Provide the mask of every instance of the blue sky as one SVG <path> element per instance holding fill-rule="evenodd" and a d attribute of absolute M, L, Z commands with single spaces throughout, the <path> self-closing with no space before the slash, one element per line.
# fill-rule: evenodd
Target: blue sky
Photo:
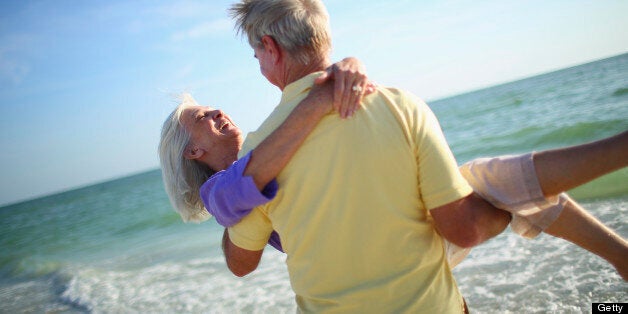
<path fill-rule="evenodd" d="M 152 169 L 158 168 L 157 145 L 162 122 L 176 104 L 176 94 L 190 91 L 200 103 L 217 107 L 229 113 L 244 131 L 253 131 L 270 112 L 279 99 L 279 91 L 263 79 L 248 43 L 235 34 L 226 11 L 232 1 L 75 1 L 56 0 L 52 1 L 1 1 L 0 10 L 0 205 L 49 194 Z M 356 56 L 363 60 L 371 77 L 382 85 L 393 85 L 407 89 L 426 99 L 431 100 L 628 52 L 628 1 L 533 1 L 414 1 L 361 1 L 331 0 L 325 2 L 329 10 L 334 41 L 333 57 Z"/>

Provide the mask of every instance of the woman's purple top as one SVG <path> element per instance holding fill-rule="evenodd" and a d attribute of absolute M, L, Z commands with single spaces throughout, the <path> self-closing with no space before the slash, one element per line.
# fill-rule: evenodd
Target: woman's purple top
<path fill-rule="evenodd" d="M 249 152 L 246 156 L 234 162 L 230 167 L 225 170 L 220 171 L 211 176 L 200 188 L 200 195 L 205 207 L 221 226 L 228 227 L 234 225 L 251 212 L 254 207 L 267 203 L 275 197 L 278 189 L 278 184 L 274 179 L 266 185 L 261 193 L 257 188 L 251 176 L 243 176 L 243 173 L 250 159 L 252 152 Z M 270 245 L 283 252 L 279 236 L 274 230 L 269 240 Z"/>

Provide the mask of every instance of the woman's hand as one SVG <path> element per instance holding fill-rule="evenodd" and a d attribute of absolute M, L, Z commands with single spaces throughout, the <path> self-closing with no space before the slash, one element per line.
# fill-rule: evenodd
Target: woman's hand
<path fill-rule="evenodd" d="M 315 80 L 315 84 L 322 84 L 330 80 L 334 80 L 333 109 L 337 111 L 343 119 L 352 116 L 359 107 L 362 100 L 363 96 L 372 93 L 375 89 L 375 85 L 369 81 L 363 64 L 356 58 L 349 57 L 328 67 L 325 72 Z"/>

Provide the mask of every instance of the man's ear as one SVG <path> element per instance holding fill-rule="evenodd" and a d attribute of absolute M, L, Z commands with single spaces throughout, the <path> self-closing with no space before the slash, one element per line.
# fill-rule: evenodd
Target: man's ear
<path fill-rule="evenodd" d="M 280 60 L 282 58 L 283 52 L 282 48 L 279 46 L 272 36 L 267 35 L 263 35 L 261 39 L 262 45 L 263 45 L 265 50 L 273 57 L 273 61 L 276 65 Z"/>
<path fill-rule="evenodd" d="M 191 146 L 187 146 L 184 150 L 184 154 L 183 154 L 186 159 L 191 159 L 193 160 L 198 159 L 203 155 L 204 151 L 201 149 L 195 146 L 189 145 Z"/>

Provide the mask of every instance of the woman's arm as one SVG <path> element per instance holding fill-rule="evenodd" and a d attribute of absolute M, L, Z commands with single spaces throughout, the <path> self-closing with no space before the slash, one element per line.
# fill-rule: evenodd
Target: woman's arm
<path fill-rule="evenodd" d="M 284 122 L 253 150 L 250 160 L 244 172 L 244 176 L 251 176 L 260 191 L 274 178 L 279 174 L 306 138 L 322 118 L 332 110 L 332 91 L 333 86 L 330 82 L 320 85 L 315 85 L 312 89 L 307 97 L 295 108 Z"/>
<path fill-rule="evenodd" d="M 330 70 L 325 72 L 317 81 L 306 98 L 296 107 L 282 124 L 253 150 L 250 160 L 244 172 L 244 176 L 251 176 L 260 191 L 273 179 L 278 175 L 321 119 L 333 109 L 334 102 L 339 104 L 338 110 L 345 110 L 346 117 L 350 116 L 359 104 L 363 95 L 369 92 L 367 76 L 362 73 L 363 67 L 356 58 L 347 58 L 332 66 Z M 349 86 L 359 86 L 359 92 L 346 87 Z M 337 84 L 341 80 L 343 84 Z M 338 101 L 338 97 L 342 98 Z"/>
<path fill-rule="evenodd" d="M 344 97 L 346 101 L 353 102 L 370 92 L 363 68 L 357 59 L 347 58 L 331 67 L 316 80 L 316 84 L 306 98 L 295 109 L 282 125 L 254 150 L 242 158 L 238 160 L 226 170 L 216 173 L 203 184 L 200 189 L 200 195 L 206 208 L 216 219 L 218 223 L 226 227 L 233 225 L 249 214 L 252 208 L 264 204 L 273 198 L 277 189 L 277 185 L 271 181 L 283 168 L 305 138 L 323 116 L 331 110 L 331 99 L 339 92 L 336 80 L 342 79 L 345 84 L 354 84 L 351 86 L 368 86 L 365 90 L 357 93 L 349 89 L 344 89 L 340 94 L 352 93 L 353 97 Z M 331 92 L 330 80 L 334 80 L 334 96 Z"/>
<path fill-rule="evenodd" d="M 323 117 L 332 111 L 333 95 L 333 86 L 330 81 L 325 83 L 313 86 L 307 97 L 299 103 L 282 124 L 253 150 L 243 175 L 252 177 L 257 189 L 261 191 L 270 182 L 274 179 L 285 166 L 309 134 Z M 231 242 L 227 229 L 224 230 L 222 247 L 229 270 L 236 276 L 242 277 L 255 270 L 261 258 L 263 250 L 252 251 L 241 248 Z"/>

